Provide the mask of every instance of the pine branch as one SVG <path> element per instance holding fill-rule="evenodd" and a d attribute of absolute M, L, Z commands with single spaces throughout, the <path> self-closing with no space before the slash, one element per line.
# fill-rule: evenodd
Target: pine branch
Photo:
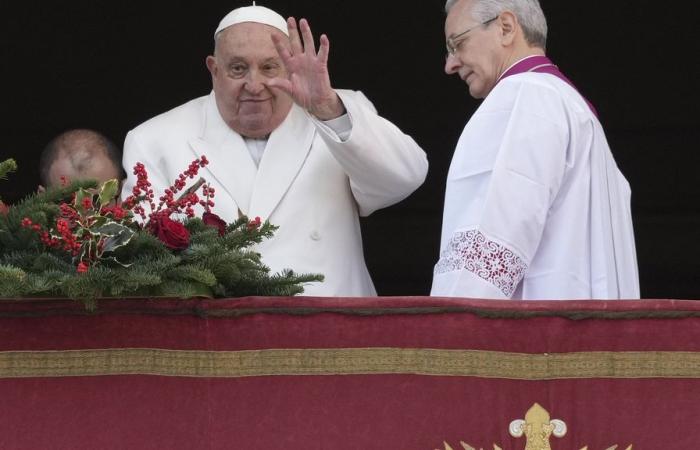
<path fill-rule="evenodd" d="M 15 160 L 13 159 L 8 159 L 0 163 L 0 179 L 7 179 L 8 174 L 17 170 L 17 165 Z"/>
<path fill-rule="evenodd" d="M 163 282 L 161 277 L 153 271 L 149 270 L 124 270 L 116 272 L 114 281 L 109 285 L 108 295 L 113 297 L 128 296 L 147 296 L 151 294 L 154 288 Z"/>
<path fill-rule="evenodd" d="M 223 244 L 228 248 L 244 248 L 249 247 L 257 243 L 261 243 L 264 239 L 272 237 L 275 231 L 278 227 L 271 224 L 267 221 L 262 224 L 257 228 L 248 227 L 248 221 L 246 217 L 243 217 L 226 228 L 227 232 L 223 239 Z"/>
<path fill-rule="evenodd" d="M 167 280 L 173 280 L 182 281 L 187 280 L 195 282 L 211 288 L 217 284 L 217 279 L 213 272 L 207 268 L 201 267 L 194 265 L 181 265 L 168 272 L 167 276 Z"/>
<path fill-rule="evenodd" d="M 62 271 L 53 270 L 49 270 L 38 274 L 28 273 L 24 286 L 22 296 L 52 296 L 50 297 L 60 296 L 62 283 L 72 275 Z"/>
<path fill-rule="evenodd" d="M 235 286 L 230 287 L 226 292 L 227 296 L 235 297 L 242 296 L 292 296 L 304 293 L 303 284 L 323 281 L 324 276 L 316 274 L 297 274 L 290 270 L 285 270 L 280 273 L 273 274 L 265 279 L 261 278 L 251 278 L 244 280 Z"/>
<path fill-rule="evenodd" d="M 158 286 L 155 295 L 160 296 L 185 299 L 190 298 L 213 298 L 213 292 L 211 288 L 197 283 L 172 280 L 166 280 Z"/>
<path fill-rule="evenodd" d="M 17 267 L 5 265 L 0 265 L 0 298 L 12 298 L 20 296 L 23 294 L 23 286 L 27 276 L 25 272 Z"/>

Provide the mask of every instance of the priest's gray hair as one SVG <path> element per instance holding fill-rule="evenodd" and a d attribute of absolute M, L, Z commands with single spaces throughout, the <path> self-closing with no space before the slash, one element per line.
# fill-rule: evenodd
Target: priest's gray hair
<path fill-rule="evenodd" d="M 546 49 L 547 29 L 547 22 L 538 0 L 473 0 L 471 13 L 474 19 L 479 22 L 484 22 L 497 16 L 504 11 L 508 10 L 514 13 L 523 30 L 524 36 L 528 44 Z M 451 9 L 459 0 L 447 0 L 445 6 L 445 12 L 448 13 Z"/>

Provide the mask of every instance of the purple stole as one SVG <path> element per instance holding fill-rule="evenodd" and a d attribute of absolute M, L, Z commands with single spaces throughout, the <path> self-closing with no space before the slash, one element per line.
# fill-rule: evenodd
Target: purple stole
<path fill-rule="evenodd" d="M 559 69 L 548 57 L 537 55 L 524 58 L 508 69 L 499 79 L 499 81 L 509 76 L 527 72 L 547 73 L 556 76 L 568 84 L 578 92 L 578 91 L 574 85 Z M 596 109 L 586 98 L 582 96 L 596 117 L 598 116 Z"/>

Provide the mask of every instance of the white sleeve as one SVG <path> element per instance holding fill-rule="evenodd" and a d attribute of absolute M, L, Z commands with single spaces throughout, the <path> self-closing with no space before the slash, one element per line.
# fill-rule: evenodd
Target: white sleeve
<path fill-rule="evenodd" d="M 433 295 L 485 298 L 510 298 L 525 275 L 540 243 L 550 207 L 558 193 L 566 169 L 569 134 L 566 116 L 561 100 L 554 90 L 538 87 L 524 86 L 519 91 L 510 111 L 497 111 L 487 120 L 504 120 L 503 135 L 494 137 L 499 142 L 493 150 L 496 154 L 489 171 L 477 175 L 483 177 L 483 194 L 479 200 L 464 198 L 460 200 L 466 203 L 479 201 L 479 206 L 463 216 L 450 236 L 444 236 L 440 259 L 435 267 Z"/>
<path fill-rule="evenodd" d="M 343 142 L 347 141 L 351 134 L 352 130 L 352 123 L 348 114 L 346 113 L 337 118 L 322 122 L 323 125 L 328 128 L 328 133 L 335 133 L 338 139 Z"/>
<path fill-rule="evenodd" d="M 148 178 L 156 198 L 164 193 L 164 190 L 175 180 L 167 180 L 165 176 L 160 169 L 162 166 L 158 152 L 154 150 L 148 151 L 144 150 L 143 145 L 138 137 L 138 130 L 131 130 L 127 135 L 125 139 L 123 153 L 123 167 L 127 175 L 121 193 L 122 201 L 131 195 L 136 183 L 136 177 L 134 174 L 134 168 L 137 163 L 143 163 L 148 174 Z M 147 213 L 151 211 L 146 207 Z"/>
<path fill-rule="evenodd" d="M 339 90 L 337 92 L 346 109 L 351 125 L 349 136 L 345 140 L 325 124 L 311 116 L 324 142 L 349 177 L 350 185 L 361 215 L 365 216 L 380 208 L 396 203 L 409 195 L 422 184 L 427 174 L 428 164 L 426 154 L 411 137 L 405 134 L 391 122 L 379 116 L 371 102 L 360 92 Z"/>

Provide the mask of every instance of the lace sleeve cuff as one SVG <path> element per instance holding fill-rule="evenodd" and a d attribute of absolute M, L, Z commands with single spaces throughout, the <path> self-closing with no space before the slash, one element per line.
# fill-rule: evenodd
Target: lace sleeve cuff
<path fill-rule="evenodd" d="M 478 230 L 456 232 L 441 253 L 440 258 L 434 270 L 435 275 L 443 273 L 462 270 L 467 270 L 483 280 L 498 288 L 506 297 L 510 298 L 527 271 L 528 266 L 525 261 L 510 248 L 488 238 Z"/>

